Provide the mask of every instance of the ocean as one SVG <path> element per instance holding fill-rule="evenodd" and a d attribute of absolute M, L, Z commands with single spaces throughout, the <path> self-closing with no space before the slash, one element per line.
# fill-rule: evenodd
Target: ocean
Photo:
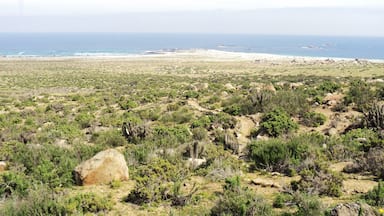
<path fill-rule="evenodd" d="M 295 36 L 273 35 L 250 35 L 228 34 L 167 34 L 145 33 L 0 33 L 0 56 L 18 57 L 19 56 L 92 56 L 115 55 L 113 56 L 136 54 L 148 54 L 166 51 L 170 52 L 180 50 L 203 49 L 209 49 L 233 52 L 261 53 L 296 56 L 325 57 L 372 59 L 384 60 L 384 37 L 342 37 L 320 36 Z"/>

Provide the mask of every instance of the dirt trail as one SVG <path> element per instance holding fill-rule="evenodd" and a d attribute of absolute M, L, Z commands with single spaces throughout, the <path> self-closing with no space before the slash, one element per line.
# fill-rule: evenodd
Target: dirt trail
<path fill-rule="evenodd" d="M 238 116 L 240 117 L 236 117 L 236 118 L 238 122 L 237 130 L 236 130 L 238 133 L 239 134 L 238 139 L 240 146 L 240 147 L 239 151 L 242 152 L 246 146 L 250 141 L 250 139 L 248 138 L 251 132 L 251 131 L 255 126 L 256 125 L 253 120 L 246 116 Z"/>
<path fill-rule="evenodd" d="M 193 108 L 201 112 L 210 112 L 216 114 L 219 112 L 215 110 L 213 110 L 207 109 L 203 107 L 201 107 L 197 101 L 192 99 L 189 99 L 187 102 L 188 105 Z"/>
<path fill-rule="evenodd" d="M 241 117 L 237 117 L 237 119 L 239 122 L 239 131 L 242 135 L 247 136 L 249 136 L 252 130 L 255 126 L 256 125 L 253 120 L 246 116 L 239 116 Z"/>

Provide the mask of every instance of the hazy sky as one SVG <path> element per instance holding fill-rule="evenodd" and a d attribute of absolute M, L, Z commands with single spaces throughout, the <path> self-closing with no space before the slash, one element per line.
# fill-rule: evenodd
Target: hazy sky
<path fill-rule="evenodd" d="M 231 33 L 282 34 L 359 35 L 384 36 L 384 28 L 380 27 L 384 24 L 384 0 L 0 0 L 0 32 L 186 32 Z"/>

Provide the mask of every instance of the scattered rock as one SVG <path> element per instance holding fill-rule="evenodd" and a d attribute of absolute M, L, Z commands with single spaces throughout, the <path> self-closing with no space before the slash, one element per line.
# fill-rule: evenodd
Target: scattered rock
<path fill-rule="evenodd" d="M 327 130 L 325 134 L 329 136 L 333 136 L 338 134 L 338 132 L 336 128 L 331 128 Z"/>
<path fill-rule="evenodd" d="M 0 161 L 0 172 L 2 172 L 6 170 L 8 165 L 7 164 L 5 161 Z"/>
<path fill-rule="evenodd" d="M 270 172 L 271 176 L 282 176 L 284 175 L 278 172 L 271 172 L 271 174 Z"/>
<path fill-rule="evenodd" d="M 228 83 L 223 86 L 228 90 L 235 90 L 235 88 L 232 84 Z"/>
<path fill-rule="evenodd" d="M 221 97 L 225 97 L 224 98 L 229 96 L 229 95 L 226 91 L 222 91 L 224 92 L 221 92 Z"/>
<path fill-rule="evenodd" d="M 276 93 L 276 90 L 274 86 L 272 85 L 274 84 L 267 84 L 263 86 L 263 89 L 266 90 L 273 92 L 271 93 Z"/>
<path fill-rule="evenodd" d="M 74 172 L 74 176 L 76 184 L 81 185 L 104 184 L 108 183 L 114 180 L 119 180 L 121 181 L 128 180 L 129 177 L 128 168 L 125 160 L 123 154 L 114 149 L 108 149 L 97 154 L 92 158 L 88 160 L 83 162 L 75 168 Z"/>
<path fill-rule="evenodd" d="M 343 204 L 339 204 L 334 208 L 330 211 L 330 215 L 333 216 L 357 216 L 361 215 L 368 216 L 376 216 L 375 210 L 370 206 L 366 204 L 360 203 L 347 203 Z"/>
<path fill-rule="evenodd" d="M 205 158 L 201 159 L 195 158 L 188 158 L 187 163 L 187 167 L 189 167 L 195 169 L 206 163 L 206 159 Z"/>
<path fill-rule="evenodd" d="M 68 144 L 67 140 L 63 139 L 56 139 L 55 143 L 54 141 L 54 145 L 55 145 L 61 148 L 67 149 L 71 149 L 72 147 L 72 146 Z"/>
<path fill-rule="evenodd" d="M 291 89 L 295 89 L 299 88 L 299 87 L 304 85 L 304 83 L 300 82 L 296 83 L 290 83 L 290 85 L 289 85 Z"/>
<path fill-rule="evenodd" d="M 279 189 L 282 188 L 280 185 L 271 181 L 266 180 L 262 179 L 253 179 L 255 180 L 251 180 L 251 183 L 255 185 L 258 185 L 262 187 L 266 187 L 277 188 Z"/>
<path fill-rule="evenodd" d="M 335 100 L 329 100 L 326 102 L 327 106 L 333 106 L 337 104 L 337 101 Z"/>
<path fill-rule="evenodd" d="M 269 139 L 269 137 L 268 136 L 258 135 L 256 136 L 256 140 L 264 141 Z"/>
<path fill-rule="evenodd" d="M 384 83 L 384 79 L 370 79 L 372 80 L 368 80 L 367 83 Z"/>
<path fill-rule="evenodd" d="M 208 89 L 209 85 L 208 83 L 199 83 L 197 86 L 197 87 L 199 90 Z"/>

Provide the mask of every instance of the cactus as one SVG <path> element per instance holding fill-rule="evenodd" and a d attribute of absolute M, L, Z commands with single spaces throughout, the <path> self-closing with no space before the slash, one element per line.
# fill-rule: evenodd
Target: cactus
<path fill-rule="evenodd" d="M 252 104 L 256 107 L 258 108 L 257 112 L 263 112 L 266 105 L 271 99 L 273 95 L 273 92 L 269 90 L 266 90 L 262 89 L 264 90 L 259 90 L 255 92 L 249 96 Z"/>
<path fill-rule="evenodd" d="M 382 103 L 375 102 L 368 110 L 368 112 L 364 113 L 365 119 L 365 123 L 367 127 L 372 128 L 379 130 L 383 130 L 384 128 L 384 104 Z"/>
<path fill-rule="evenodd" d="M 126 123 L 125 121 L 122 126 L 122 132 L 124 137 L 130 142 L 136 143 L 139 140 L 141 140 L 148 136 L 149 136 L 150 132 L 148 125 L 145 124 L 137 125 L 131 122 Z"/>
<path fill-rule="evenodd" d="M 231 133 L 227 131 L 226 131 L 224 135 L 224 147 L 227 149 L 231 149 L 235 155 L 239 153 L 239 144 L 237 138 L 237 134 L 235 133 Z"/>
<path fill-rule="evenodd" d="M 200 143 L 196 141 L 188 145 L 187 149 L 187 153 L 189 153 L 190 158 L 194 159 L 198 159 L 202 154 L 205 150 L 205 146 Z"/>

